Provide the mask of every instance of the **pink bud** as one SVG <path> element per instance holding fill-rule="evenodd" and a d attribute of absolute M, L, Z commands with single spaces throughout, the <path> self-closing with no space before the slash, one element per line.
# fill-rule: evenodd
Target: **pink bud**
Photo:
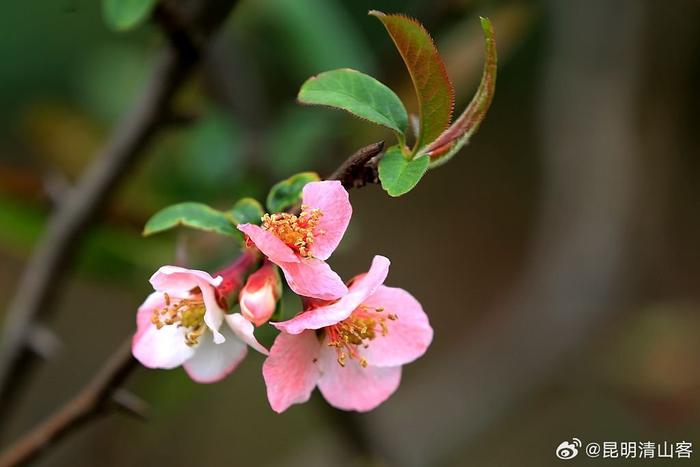
<path fill-rule="evenodd" d="M 217 287 L 217 292 L 220 297 L 225 300 L 231 299 L 233 295 L 239 292 L 245 276 L 258 260 L 258 252 L 254 249 L 245 249 L 242 255 L 237 258 L 231 265 L 215 273 L 214 276 L 221 276 L 223 279 L 222 283 Z"/>
<path fill-rule="evenodd" d="M 266 261 L 260 269 L 250 275 L 244 287 L 241 291 L 239 297 L 239 302 L 242 315 L 257 326 L 261 325 L 268 321 L 276 309 L 276 304 L 281 295 L 281 282 L 276 267 L 271 263 Z"/>

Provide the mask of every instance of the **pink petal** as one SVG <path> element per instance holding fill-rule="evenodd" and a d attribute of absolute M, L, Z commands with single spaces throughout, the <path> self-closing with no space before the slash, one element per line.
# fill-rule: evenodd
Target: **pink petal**
<path fill-rule="evenodd" d="M 201 284 L 200 287 L 205 308 L 204 321 L 207 326 L 213 333 L 213 339 L 216 344 L 220 344 L 225 341 L 224 337 L 219 331 L 219 330 L 224 319 L 225 313 L 221 307 L 216 297 L 214 288 Z"/>
<path fill-rule="evenodd" d="M 165 303 L 161 293 L 152 293 L 137 312 L 137 331 L 132 340 L 132 355 L 146 367 L 151 368 L 171 369 L 180 365 L 194 354 L 195 349 L 185 344 L 185 329 L 177 326 L 165 326 L 159 329 L 150 321 L 154 309 L 162 307 Z"/>
<path fill-rule="evenodd" d="M 206 310 L 204 317 L 204 321 L 213 333 L 215 342 L 220 343 L 225 341 L 219 330 L 223 320 L 224 312 L 215 297 L 215 288 L 219 286 L 224 278 L 220 276 L 214 278 L 206 272 L 197 270 L 192 270 L 176 266 L 163 266 L 151 277 L 150 282 L 156 291 L 165 292 L 177 297 L 186 297 L 189 291 L 196 287 L 200 289 Z"/>
<path fill-rule="evenodd" d="M 288 284 L 293 291 L 299 295 L 327 300 L 334 300 L 346 294 L 348 290 L 341 279 L 336 273 L 332 271 L 329 265 L 323 261 L 313 258 L 307 258 L 297 263 L 277 263 L 283 271 Z"/>
<path fill-rule="evenodd" d="M 366 273 L 355 277 L 352 281 L 349 287 L 350 293 L 354 295 L 358 301 L 358 306 L 366 298 L 375 292 L 375 290 L 383 284 L 387 277 L 390 264 L 389 258 L 379 255 L 375 255 L 370 266 L 370 270 Z"/>
<path fill-rule="evenodd" d="M 349 317 L 356 308 L 383 283 L 387 275 L 390 262 L 386 257 L 376 255 L 368 273 L 357 277 L 349 287 L 349 292 L 337 301 L 331 304 L 311 309 L 302 313 L 287 321 L 272 324 L 279 329 L 290 334 L 297 334 L 307 329 L 318 329 L 335 324 Z"/>
<path fill-rule="evenodd" d="M 159 292 L 152 292 L 137 310 L 137 330 L 134 336 L 133 340 L 138 340 L 142 334 L 146 331 L 151 324 L 152 313 L 157 309 L 159 309 L 165 306 L 165 300 L 163 294 Z"/>
<path fill-rule="evenodd" d="M 220 285 L 223 279 L 221 276 L 213 277 L 208 273 L 204 271 L 187 269 L 182 267 L 165 265 L 158 269 L 149 280 L 156 291 L 165 292 L 182 297 L 193 288 L 205 284 L 214 287 Z"/>
<path fill-rule="evenodd" d="M 267 322 L 273 314 L 276 308 L 277 301 L 269 287 L 248 293 L 241 293 L 239 300 L 240 308 L 246 319 L 252 321 L 257 327 Z"/>
<path fill-rule="evenodd" d="M 282 331 L 289 334 L 299 334 L 306 330 L 314 330 L 335 324 L 349 317 L 352 312 L 355 308 L 352 303 L 348 303 L 351 299 L 348 294 L 336 302 L 329 305 L 318 307 L 301 313 L 291 319 L 281 322 L 270 322 L 273 326 Z"/>
<path fill-rule="evenodd" d="M 254 335 L 254 325 L 239 313 L 235 313 L 226 316 L 225 318 L 230 328 L 239 339 L 259 352 L 265 355 L 269 354 L 268 350 L 258 342 Z"/>
<path fill-rule="evenodd" d="M 374 409 L 394 393 L 400 384 L 401 374 L 401 367 L 378 367 L 368 366 L 363 369 L 355 359 L 348 359 L 344 367 L 339 366 L 335 349 L 324 346 L 321 352 L 320 362 L 323 373 L 318 382 L 319 389 L 329 404 L 339 409 L 365 412 Z"/>
<path fill-rule="evenodd" d="M 419 302 L 404 289 L 382 286 L 365 301 L 364 305 L 373 308 L 384 308 L 384 312 L 376 314 L 385 318 L 389 313 L 397 314 L 398 319 L 385 321 L 388 331 L 386 336 L 377 335 L 369 344 L 368 349 L 362 349 L 362 354 L 371 366 L 390 367 L 402 365 L 411 362 L 423 355 L 432 341 L 433 331 L 429 323 L 428 318 Z"/>
<path fill-rule="evenodd" d="M 308 209 L 319 209 L 322 214 L 318 225 L 314 231 L 314 242 L 310 249 L 312 256 L 322 260 L 327 259 L 339 244 L 348 226 L 352 213 L 352 209 L 347 192 L 339 181 L 320 181 L 306 184 L 303 189 L 302 205 L 308 206 Z"/>
<path fill-rule="evenodd" d="M 246 344 L 235 336 L 231 331 L 224 327 L 222 331 L 225 335 L 225 342 L 218 344 L 214 343 L 211 333 L 206 332 L 200 337 L 200 341 L 193 356 L 183 364 L 184 369 L 193 380 L 199 383 L 213 383 L 221 380 L 233 371 L 245 357 L 247 352 L 247 348 Z"/>
<path fill-rule="evenodd" d="M 248 320 L 258 326 L 262 325 L 268 321 L 276 309 L 277 302 L 281 293 L 281 283 L 276 265 L 266 260 L 262 267 L 250 275 L 239 295 L 239 302 L 242 315 Z"/>
<path fill-rule="evenodd" d="M 299 258 L 290 247 L 272 233 L 254 224 L 240 224 L 236 227 L 248 236 L 260 251 L 272 261 L 277 264 L 284 262 L 289 263 L 299 262 Z"/>
<path fill-rule="evenodd" d="M 265 361 L 263 367 L 263 374 L 267 389 L 268 400 L 273 410 L 280 413 L 294 404 L 306 402 L 309 398 L 320 375 L 317 364 L 318 357 L 321 344 L 313 331 L 309 331 L 298 335 L 291 335 L 283 333 L 278 335 L 270 351 L 270 355 Z"/>

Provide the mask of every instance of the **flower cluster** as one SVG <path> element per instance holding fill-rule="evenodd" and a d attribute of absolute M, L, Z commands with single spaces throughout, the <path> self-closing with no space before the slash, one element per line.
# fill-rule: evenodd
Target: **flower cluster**
<path fill-rule="evenodd" d="M 279 413 L 294 404 L 306 402 L 316 385 L 330 405 L 345 410 L 368 411 L 385 401 L 399 386 L 401 366 L 422 356 L 432 341 L 432 329 L 419 302 L 404 289 L 384 286 L 390 263 L 384 256 L 375 256 L 368 272 L 357 276 L 345 284 L 326 262 L 341 241 L 353 213 L 346 191 L 338 181 L 310 182 L 303 188 L 301 212 L 265 214 L 259 224 L 239 224 L 237 228 L 245 234 L 247 246 L 242 256 L 228 268 L 214 275 L 173 266 L 163 266 L 150 278 L 154 291 L 137 311 L 137 331 L 133 339 L 133 355 L 144 365 L 151 368 L 173 368 L 181 365 L 196 382 L 216 382 L 232 372 L 245 356 L 248 346 L 267 356 L 262 370 L 271 407 Z M 303 299 L 304 309 L 293 318 L 283 321 L 272 321 L 281 295 L 280 268 L 289 288 Z M 268 323 L 280 331 L 269 351 L 255 338 L 254 329 Z M 228 305 L 235 298 L 240 306 L 240 313 L 227 314 Z M 245 277 L 252 268 L 257 268 L 244 282 Z"/>

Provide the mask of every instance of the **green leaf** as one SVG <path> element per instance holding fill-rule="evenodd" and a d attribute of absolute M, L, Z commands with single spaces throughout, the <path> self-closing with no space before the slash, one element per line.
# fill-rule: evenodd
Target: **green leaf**
<path fill-rule="evenodd" d="M 267 197 L 266 203 L 269 212 L 274 213 L 281 212 L 291 207 L 300 202 L 303 188 L 307 183 L 320 180 L 320 177 L 315 172 L 302 172 L 276 184 L 271 189 Z"/>
<path fill-rule="evenodd" d="M 179 226 L 183 226 L 216 233 L 229 236 L 235 236 L 240 235 L 227 215 L 204 204 L 193 202 L 186 202 L 169 206 L 161 210 L 149 219 L 144 228 L 143 234 L 146 236 L 161 232 Z"/>
<path fill-rule="evenodd" d="M 252 198 L 242 198 L 234 204 L 234 206 L 226 213 L 228 215 L 235 225 L 248 223 L 260 225 L 262 217 L 265 213 L 261 204 L 256 200 Z"/>
<path fill-rule="evenodd" d="M 344 110 L 358 117 L 393 130 L 403 135 L 407 131 L 408 123 L 407 113 L 402 103 L 396 94 L 386 86 L 374 78 L 355 70 L 345 68 L 324 72 L 307 80 L 302 86 L 298 95 L 298 101 L 304 104 L 323 105 Z"/>
<path fill-rule="evenodd" d="M 368 13 L 376 17 L 383 23 L 401 55 L 408 69 L 417 95 L 419 107 L 420 130 L 413 152 L 415 153 L 438 137 L 449 125 L 454 104 L 454 90 L 448 76 L 444 65 L 431 37 L 421 24 L 412 18 L 400 15 L 390 15 L 373 10 Z"/>
<path fill-rule="evenodd" d="M 433 142 L 426 147 L 422 152 L 429 155 L 431 159 L 431 168 L 444 164 L 452 158 L 463 146 L 467 144 L 472 135 L 476 132 L 484 119 L 493 99 L 495 88 L 497 72 L 497 51 L 492 24 L 488 19 L 481 17 L 481 24 L 485 37 L 485 61 L 481 81 L 477 90 L 471 101 L 465 110 L 455 122 Z"/>
<path fill-rule="evenodd" d="M 103 0 L 103 12 L 104 18 L 108 26 L 117 31 L 124 31 L 133 28 L 146 20 L 150 15 L 156 3 L 156 0 Z"/>
<path fill-rule="evenodd" d="M 429 164 L 429 157 L 425 156 L 418 157 L 411 160 L 407 159 L 399 146 L 392 146 L 386 151 L 379 164 L 379 176 L 383 188 L 387 191 L 390 196 L 397 197 L 411 191 L 426 172 Z"/>

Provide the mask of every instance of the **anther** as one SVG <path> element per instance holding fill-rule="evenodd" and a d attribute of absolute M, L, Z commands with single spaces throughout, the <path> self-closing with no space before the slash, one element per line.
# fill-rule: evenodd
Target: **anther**
<path fill-rule="evenodd" d="M 164 294 L 165 307 L 153 311 L 151 318 L 151 323 L 155 325 L 157 329 L 161 329 L 163 326 L 170 325 L 187 328 L 188 332 L 185 335 L 185 343 L 190 346 L 198 344 L 200 336 L 206 331 L 206 326 L 204 323 L 204 315 L 206 310 L 200 296 L 192 299 L 181 299 L 173 302 L 168 294 Z"/>
<path fill-rule="evenodd" d="M 302 212 L 298 217 L 292 214 L 286 213 L 265 214 L 262 218 L 262 227 L 272 233 L 289 246 L 298 252 L 301 257 L 310 257 L 309 249 L 314 240 L 314 233 L 319 234 L 323 232 L 313 232 L 317 225 L 322 214 L 319 209 L 314 209 L 308 210 L 308 206 L 302 206 Z"/>

